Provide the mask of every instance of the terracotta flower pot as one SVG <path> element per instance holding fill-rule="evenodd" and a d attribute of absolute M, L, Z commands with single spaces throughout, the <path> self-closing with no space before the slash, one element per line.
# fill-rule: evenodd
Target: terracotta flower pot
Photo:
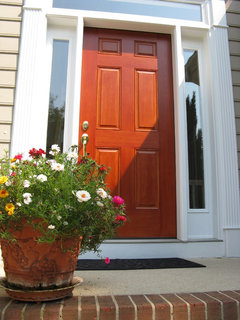
<path fill-rule="evenodd" d="M 6 279 L 9 285 L 18 286 L 22 288 L 47 288 L 53 286 L 61 287 L 70 285 L 73 277 L 73 275 L 80 250 L 81 241 L 81 237 L 64 239 L 60 239 L 50 244 L 37 242 L 35 237 L 39 234 L 29 225 L 23 227 L 22 231 L 15 231 L 14 234 L 16 238 L 16 242 L 10 242 L 7 240 L 1 240 L 1 245 L 4 268 L 6 275 Z"/>

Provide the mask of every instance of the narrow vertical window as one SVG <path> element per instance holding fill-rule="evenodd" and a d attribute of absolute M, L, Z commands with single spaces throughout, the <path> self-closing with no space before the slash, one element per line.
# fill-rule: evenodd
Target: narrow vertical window
<path fill-rule="evenodd" d="M 184 50 L 185 74 L 186 109 L 187 119 L 188 152 L 189 181 L 189 203 L 190 209 L 201 209 L 205 208 L 205 198 L 204 175 L 203 143 L 203 136 L 201 118 L 200 91 L 199 71 L 198 64 L 198 52 L 194 50 Z"/>
<path fill-rule="evenodd" d="M 61 40 L 53 40 L 52 70 L 51 77 L 51 81 L 49 103 L 48 125 L 47 136 L 47 150 L 49 150 L 52 144 L 58 144 L 62 151 L 63 149 L 64 127 L 65 110 L 66 94 L 67 75 L 68 57 L 68 53 L 69 41 Z"/>

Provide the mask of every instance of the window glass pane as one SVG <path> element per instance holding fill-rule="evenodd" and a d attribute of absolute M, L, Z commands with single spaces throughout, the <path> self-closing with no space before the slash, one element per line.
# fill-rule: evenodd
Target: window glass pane
<path fill-rule="evenodd" d="M 101 11 L 110 12 L 125 13 L 141 15 L 147 15 L 151 16 L 190 20 L 197 21 L 202 21 L 201 8 L 199 4 L 187 4 L 168 1 L 152 0 L 87 0 L 53 0 L 53 7 L 58 8 L 80 9 L 85 10 Z"/>
<path fill-rule="evenodd" d="M 190 208 L 205 208 L 204 168 L 203 151 L 203 139 L 201 119 L 200 90 L 199 74 L 198 63 L 198 55 L 197 51 L 191 50 L 184 50 L 185 72 L 186 107 L 187 117 L 188 150 L 189 181 Z"/>
<path fill-rule="evenodd" d="M 66 91 L 67 75 L 68 55 L 68 51 L 69 41 L 58 40 L 54 40 L 53 43 L 52 68 L 51 81 L 49 103 L 48 127 L 47 136 L 47 151 L 49 150 L 52 144 L 58 144 L 63 151 L 64 124 L 65 109 Z"/>

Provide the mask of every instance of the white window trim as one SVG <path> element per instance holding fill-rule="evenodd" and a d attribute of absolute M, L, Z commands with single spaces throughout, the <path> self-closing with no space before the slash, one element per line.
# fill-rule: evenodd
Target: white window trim
<path fill-rule="evenodd" d="M 56 40 L 65 40 L 69 42 L 68 51 L 68 60 L 67 64 L 68 66 L 67 70 L 66 89 L 65 114 L 64 127 L 63 152 L 68 151 L 68 148 L 72 145 L 78 145 L 78 136 L 76 140 L 76 129 L 78 130 L 79 109 L 78 111 L 77 108 L 74 108 L 74 95 L 71 93 L 74 92 L 74 67 L 75 63 L 76 41 L 76 28 L 63 28 L 53 27 L 49 26 L 47 36 L 47 54 L 48 58 L 47 69 L 49 72 L 47 76 L 49 78 L 49 82 L 47 93 L 51 92 L 50 91 L 50 87 L 51 71 L 52 63 L 53 41 Z M 47 128 L 44 133 L 45 137 L 45 140 L 47 140 Z M 45 121 L 46 125 L 48 122 L 48 118 Z"/>

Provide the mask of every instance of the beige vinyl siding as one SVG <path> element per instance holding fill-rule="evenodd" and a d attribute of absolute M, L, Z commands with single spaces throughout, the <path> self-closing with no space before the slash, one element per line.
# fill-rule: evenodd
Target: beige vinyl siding
<path fill-rule="evenodd" d="M 240 178 L 240 1 L 236 1 L 228 0 L 226 3 L 227 14 L 227 18 L 229 29 L 228 27 L 229 42 L 230 54 L 232 74 L 233 87 L 234 103 L 235 109 L 236 127 L 238 155 L 239 173 Z"/>
<path fill-rule="evenodd" d="M 5 154 L 5 150 L 9 151 L 11 139 L 11 131 L 14 106 L 14 100 L 16 81 L 19 48 L 22 14 L 22 8 L 23 0 L 0 0 L 0 157 Z"/>

